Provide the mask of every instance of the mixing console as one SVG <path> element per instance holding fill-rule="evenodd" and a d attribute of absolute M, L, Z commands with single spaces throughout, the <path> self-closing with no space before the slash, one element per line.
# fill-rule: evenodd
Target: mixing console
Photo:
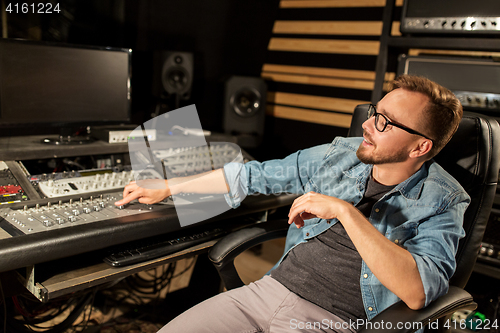
<path fill-rule="evenodd" d="M 115 207 L 114 202 L 122 198 L 123 189 L 131 180 L 150 179 L 163 179 L 164 177 L 155 169 L 146 169 L 138 173 L 134 172 L 131 167 L 107 169 L 96 169 L 54 173 L 50 174 L 28 175 L 24 180 L 39 197 L 29 200 L 15 178 L 9 173 L 9 169 L 5 166 L 0 172 L 0 204 L 2 196 L 9 196 L 9 203 L 18 202 L 11 205 L 0 206 L 0 216 L 22 233 L 29 234 L 112 219 L 132 215 L 144 213 L 174 206 L 171 197 L 158 205 L 145 205 L 137 202 L 123 207 Z M 213 143 L 209 146 L 174 148 L 152 151 L 154 158 L 163 163 L 161 172 L 166 174 L 168 178 L 195 174 L 222 167 L 226 163 L 235 161 L 243 162 L 242 153 L 237 145 L 225 143 Z M 199 202 L 214 200 L 213 196 L 207 195 L 179 194 L 175 199 L 175 205 L 183 205 Z M 0 168 L 4 165 L 0 161 Z M 245 160 L 249 159 L 248 155 Z"/>
<path fill-rule="evenodd" d="M 44 204 L 26 205 L 19 207 L 14 206 L 0 210 L 1 217 L 25 234 L 28 234 L 78 225 L 138 214 L 152 211 L 156 206 L 137 203 L 128 205 L 124 207 L 115 207 L 114 202 L 122 198 L 122 191 L 98 195 L 97 197 L 90 196 L 89 198 L 71 199 L 66 201 L 60 200 L 55 203 L 48 201 Z M 173 202 L 169 199 L 161 204 L 173 207 Z"/>
<path fill-rule="evenodd" d="M 230 143 L 211 143 L 210 146 L 190 147 L 172 148 L 164 150 L 157 150 L 153 151 L 153 155 L 159 160 L 161 160 L 167 176 L 173 176 L 175 177 L 191 175 L 223 167 L 225 163 L 232 162 L 243 162 L 243 157 L 238 146 Z"/>
<path fill-rule="evenodd" d="M 38 185 L 39 189 L 45 197 L 51 198 L 60 197 L 77 194 L 84 194 L 98 191 L 102 191 L 112 189 L 121 189 L 132 180 L 134 180 L 133 173 L 132 171 L 113 172 L 114 171 L 109 170 L 91 175 L 84 175 L 91 173 L 96 173 L 91 171 L 74 173 L 74 177 L 55 179 L 39 180 Z M 149 170 L 146 172 L 142 172 L 140 177 L 151 179 L 159 179 L 163 178 L 154 170 Z"/>

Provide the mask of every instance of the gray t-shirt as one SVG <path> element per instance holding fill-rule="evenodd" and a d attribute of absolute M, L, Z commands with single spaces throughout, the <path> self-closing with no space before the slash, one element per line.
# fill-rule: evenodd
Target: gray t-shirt
<path fill-rule="evenodd" d="M 325 309 L 347 321 L 366 318 L 360 290 L 360 276 L 362 260 L 355 247 L 341 223 L 337 223 L 323 233 L 292 249 L 277 268 L 271 272 L 271 276 L 293 292 L 307 300 Z M 370 177 L 367 184 L 367 188 L 363 198 L 357 207 L 366 217 L 370 216 L 373 205 L 386 193 L 395 186 L 385 186 L 377 183 Z"/>

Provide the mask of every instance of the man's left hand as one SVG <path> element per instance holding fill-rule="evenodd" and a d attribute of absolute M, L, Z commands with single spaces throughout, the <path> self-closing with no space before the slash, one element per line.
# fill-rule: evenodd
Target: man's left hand
<path fill-rule="evenodd" d="M 289 217 L 288 224 L 295 223 L 298 229 L 304 226 L 304 220 L 310 219 L 316 217 L 324 219 L 332 219 L 336 218 L 341 220 L 339 217 L 346 208 L 347 210 L 350 205 L 351 209 L 353 206 L 344 201 L 337 198 L 313 192 L 309 192 L 296 199 L 292 205 L 288 217 Z"/>

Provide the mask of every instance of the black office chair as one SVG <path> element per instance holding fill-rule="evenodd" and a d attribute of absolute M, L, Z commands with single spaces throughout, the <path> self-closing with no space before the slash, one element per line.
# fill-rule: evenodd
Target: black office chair
<path fill-rule="evenodd" d="M 449 331 L 449 319 L 454 312 L 465 309 L 474 310 L 477 305 L 470 294 L 463 290 L 473 270 L 495 195 L 499 171 L 500 145 L 500 128 L 496 120 L 478 114 L 465 112 L 457 132 L 449 143 L 435 158 L 440 165 L 458 180 L 471 197 L 471 202 L 464 216 L 464 228 L 467 235 L 460 241 L 457 256 L 457 269 L 450 281 L 449 292 L 433 302 L 427 307 L 416 311 L 410 309 L 401 301 L 387 308 L 370 321 L 374 325 L 366 326 L 360 332 L 370 332 L 377 327 L 388 327 L 387 323 L 392 323 L 392 327 L 396 328 L 398 322 L 420 323 L 424 326 L 438 319 L 439 331 Z M 286 236 L 288 225 L 285 219 L 260 223 L 235 232 L 220 240 L 209 252 L 209 256 L 227 289 L 235 288 L 244 285 L 234 267 L 233 261 L 237 255 L 250 248 L 265 241 Z M 368 105 L 358 105 L 354 112 L 348 136 L 362 136 L 361 124 L 366 120 Z M 413 332 L 415 325 L 406 325 L 411 327 L 404 327 L 390 332 Z M 383 321 L 385 325 L 376 325 Z"/>

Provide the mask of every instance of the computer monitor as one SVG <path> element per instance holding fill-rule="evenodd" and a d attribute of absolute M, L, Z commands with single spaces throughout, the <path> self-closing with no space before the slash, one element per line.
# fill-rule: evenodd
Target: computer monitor
<path fill-rule="evenodd" d="M 126 123 L 130 122 L 131 112 L 131 90 L 130 83 L 132 50 L 119 48 L 86 46 L 7 39 L 0 39 L 0 128 L 17 127 L 32 127 L 61 128 L 61 140 L 69 135 L 68 129 L 87 126 Z M 62 142 L 54 141 L 59 144 L 80 142 L 69 139 Z"/>

